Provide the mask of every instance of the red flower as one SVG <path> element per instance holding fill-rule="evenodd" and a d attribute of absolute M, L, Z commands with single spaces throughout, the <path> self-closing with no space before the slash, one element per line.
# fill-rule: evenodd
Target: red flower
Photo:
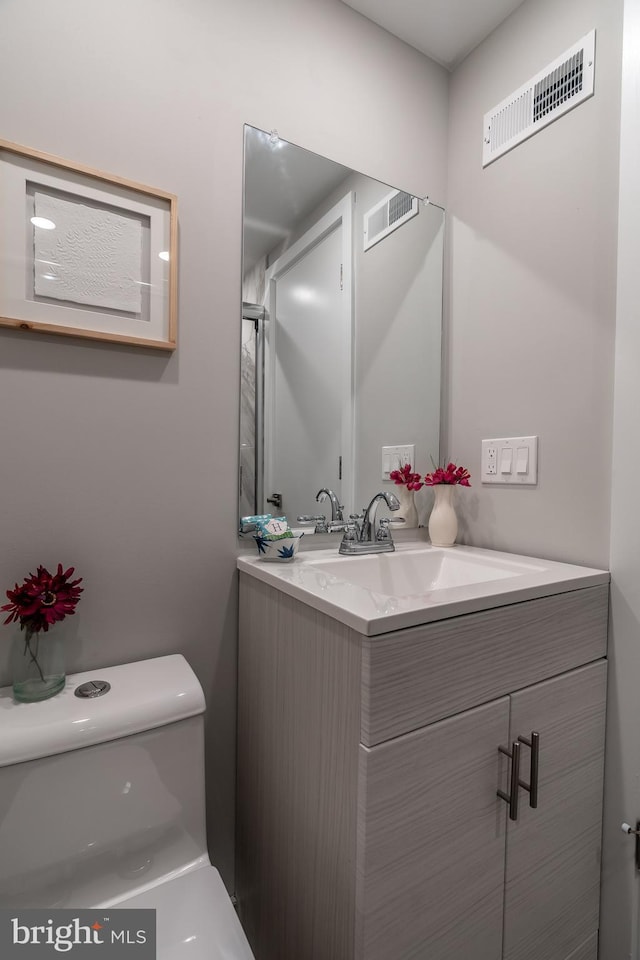
<path fill-rule="evenodd" d="M 10 602 L 1 606 L 0 610 L 10 612 L 4 624 L 20 621 L 22 627 L 34 632 L 42 631 L 47 632 L 51 625 L 74 613 L 83 589 L 77 585 L 82 582 L 82 578 L 70 581 L 75 568 L 71 567 L 63 572 L 62 565 L 58 564 L 57 572 L 52 576 L 45 567 L 39 566 L 35 575 L 29 574 L 22 585 L 16 584 L 14 590 L 6 591 Z"/>
<path fill-rule="evenodd" d="M 439 467 L 432 473 L 425 476 L 425 484 L 429 486 L 434 486 L 440 484 L 459 484 L 467 487 L 471 487 L 470 480 L 470 473 L 466 468 L 458 467 L 455 463 L 449 462 L 446 467 Z"/>
<path fill-rule="evenodd" d="M 406 485 L 409 490 L 420 490 L 423 485 L 420 474 L 413 472 L 410 464 L 404 464 L 401 468 L 391 471 L 389 475 L 396 485 Z"/>

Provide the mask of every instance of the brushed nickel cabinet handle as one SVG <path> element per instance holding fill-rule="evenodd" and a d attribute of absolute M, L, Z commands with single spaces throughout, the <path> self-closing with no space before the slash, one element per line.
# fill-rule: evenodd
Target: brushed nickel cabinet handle
<path fill-rule="evenodd" d="M 538 732 L 532 731 L 530 738 L 519 736 L 518 740 L 526 746 L 530 748 L 530 778 L 529 783 L 520 780 L 519 785 L 529 792 L 529 806 L 536 809 L 538 805 L 539 762 L 539 744 L 540 736 Z"/>
<path fill-rule="evenodd" d="M 518 793 L 520 782 L 519 770 L 520 766 L 520 751 L 521 747 L 520 742 L 517 740 L 512 743 L 511 750 L 502 746 L 497 749 L 511 760 L 510 789 L 510 793 L 508 794 L 498 788 L 497 795 L 509 805 L 509 818 L 515 821 L 518 817 Z"/>

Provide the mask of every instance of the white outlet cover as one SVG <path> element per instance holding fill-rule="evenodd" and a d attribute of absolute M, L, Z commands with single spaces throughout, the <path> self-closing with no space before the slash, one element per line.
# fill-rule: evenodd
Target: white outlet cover
<path fill-rule="evenodd" d="M 528 437 L 496 438 L 482 440 L 481 481 L 484 484 L 537 485 L 537 455 L 538 437 L 533 435 Z M 526 460 L 526 471 L 522 470 L 523 460 Z"/>
<path fill-rule="evenodd" d="M 408 463 L 412 465 L 415 470 L 415 444 L 396 444 L 398 445 L 382 446 L 382 480 L 389 480 L 391 471 L 399 468 Z"/>

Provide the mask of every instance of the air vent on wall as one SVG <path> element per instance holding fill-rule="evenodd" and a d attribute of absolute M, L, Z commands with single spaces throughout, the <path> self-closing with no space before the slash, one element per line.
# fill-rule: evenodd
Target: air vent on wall
<path fill-rule="evenodd" d="M 591 32 L 551 64 L 490 111 L 484 115 L 483 153 L 483 167 L 594 94 L 595 52 L 595 30 Z"/>
<path fill-rule="evenodd" d="M 365 251 L 388 235 L 408 220 L 419 213 L 418 198 L 400 191 L 393 191 L 364 215 L 364 247 Z"/>

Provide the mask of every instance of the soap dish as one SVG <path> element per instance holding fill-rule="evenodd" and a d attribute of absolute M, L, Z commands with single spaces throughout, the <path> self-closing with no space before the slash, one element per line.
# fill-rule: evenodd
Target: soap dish
<path fill-rule="evenodd" d="M 254 537 L 258 550 L 258 558 L 263 561 L 280 562 L 289 562 L 295 559 L 303 533 L 290 537 L 273 540 L 267 540 L 258 536 Z"/>

